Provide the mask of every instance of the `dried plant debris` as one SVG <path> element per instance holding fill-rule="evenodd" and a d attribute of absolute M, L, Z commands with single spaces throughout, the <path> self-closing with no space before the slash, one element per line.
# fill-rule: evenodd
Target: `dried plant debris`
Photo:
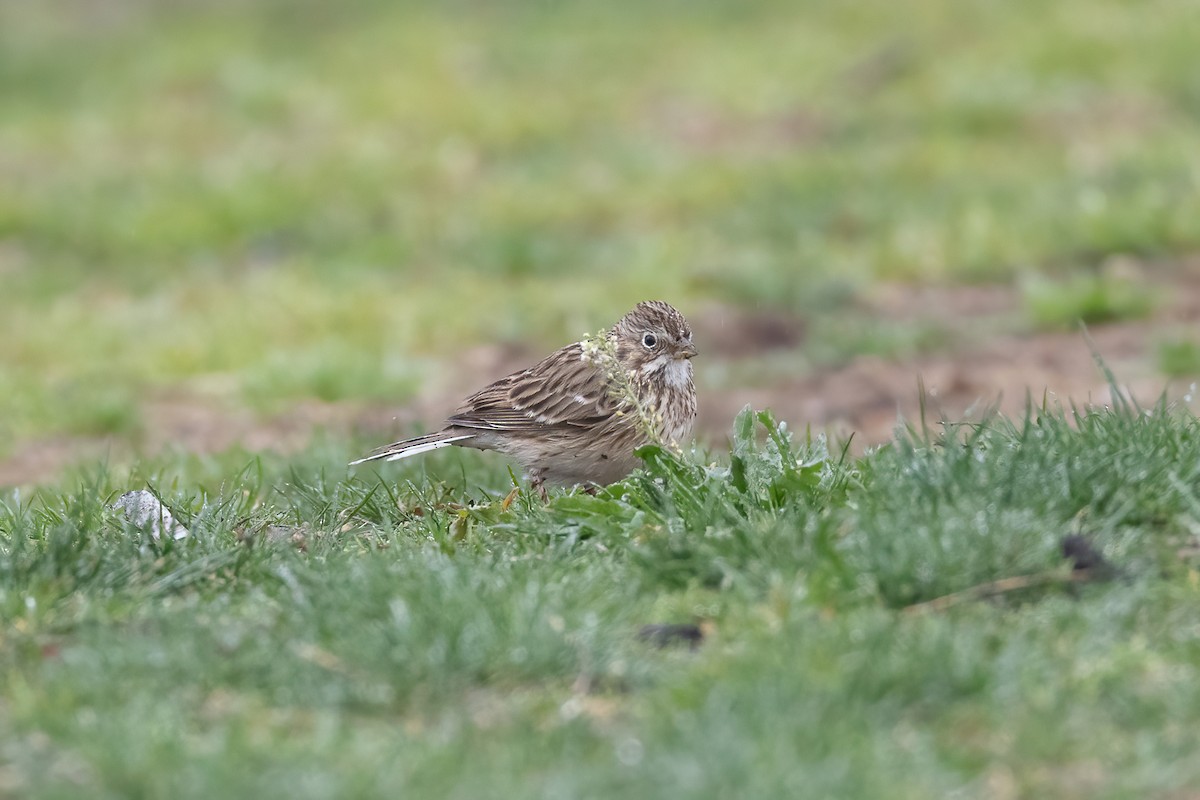
<path fill-rule="evenodd" d="M 1101 552 L 1088 537 L 1080 534 L 1071 534 L 1062 538 L 1061 549 L 1063 557 L 1071 563 L 1072 571 L 1084 575 L 1093 580 L 1108 580 L 1121 575 L 1121 570 L 1105 558 Z"/>
<path fill-rule="evenodd" d="M 663 648 L 679 645 L 687 646 L 691 650 L 697 649 L 704 640 L 704 632 L 699 625 L 688 623 L 657 623 L 644 625 L 637 634 L 637 639 L 659 648 Z"/>

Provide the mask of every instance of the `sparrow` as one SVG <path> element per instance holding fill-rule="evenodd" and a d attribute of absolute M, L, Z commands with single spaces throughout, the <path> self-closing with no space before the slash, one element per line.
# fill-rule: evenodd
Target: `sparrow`
<path fill-rule="evenodd" d="M 633 452 L 645 444 L 656 443 L 678 447 L 689 440 L 698 414 L 692 360 L 697 354 L 688 322 L 678 310 L 663 301 L 648 301 L 639 303 L 612 327 L 593 337 L 564 346 L 532 366 L 499 379 L 466 398 L 438 431 L 383 446 L 350 465 L 379 460 L 393 461 L 452 446 L 498 451 L 516 460 L 526 472 L 532 487 L 545 499 L 545 484 L 592 487 L 610 484 L 627 476 L 640 462 Z"/>

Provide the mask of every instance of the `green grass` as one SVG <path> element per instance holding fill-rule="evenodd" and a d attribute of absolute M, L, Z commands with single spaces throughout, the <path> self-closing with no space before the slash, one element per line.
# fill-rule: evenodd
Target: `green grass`
<path fill-rule="evenodd" d="M 813 318 L 816 346 L 844 359 L 858 338 L 820 335 L 841 311 L 825 301 L 832 285 L 851 292 L 877 280 L 1009 281 L 1031 270 L 1053 274 L 1091 267 L 1111 254 L 1170 260 L 1200 247 L 1199 88 L 1195 85 L 1191 8 L 1178 2 L 957 3 L 708 2 L 634 7 L 609 3 L 424 4 L 276 2 L 41 4 L 0 2 L 0 359 L 0 453 L 41 435 L 139 429 L 140 411 L 94 420 L 73 389 L 103 381 L 134 402 L 169 386 L 271 411 L 307 398 L 403 402 L 414 385 L 433 378 L 435 360 L 482 340 L 564 341 L 608 323 L 638 300 L 659 295 L 693 309 L 706 301 L 771 306 Z M 353 377 L 329 377 L 345 363 Z"/>
<path fill-rule="evenodd" d="M 1161 341 L 1158 351 L 1158 358 L 1160 367 L 1165 374 L 1175 377 L 1193 376 L 1200 375 L 1200 345 L 1197 341 L 1185 338 Z"/>
<path fill-rule="evenodd" d="M 1036 278 L 1027 280 L 1023 287 L 1025 305 L 1032 321 L 1038 326 L 1048 328 L 1062 328 L 1084 323 L 1101 323 L 1149 317 L 1154 309 L 1157 298 L 1154 292 L 1136 279 L 1097 274 L 1081 274 L 1062 281 L 1052 281 Z"/>
<path fill-rule="evenodd" d="M 597 495 L 556 494 L 546 506 L 523 494 L 507 511 L 499 503 L 509 481 L 498 458 L 441 452 L 421 463 L 346 475 L 344 447 L 321 443 L 293 460 L 256 459 L 237 471 L 238 457 L 160 460 L 130 475 L 89 472 L 25 498 L 10 494 L 0 510 L 0 612 L 4 616 L 0 726 L 6 791 L 26 796 L 325 796 L 520 797 L 937 796 L 1168 797 L 1200 781 L 1194 758 L 1200 703 L 1200 620 L 1196 563 L 1178 552 L 1192 543 L 1199 506 L 1200 422 L 1186 410 L 1118 408 L 1106 411 L 1032 410 L 1026 420 L 912 435 L 856 461 L 828 452 L 822 440 L 797 441 L 768 415 L 746 412 L 736 421 L 731 455 L 709 464 L 648 449 L 646 470 Z M 106 509 L 115 494 L 145 479 L 194 533 L 187 541 L 156 542 Z M 1083 533 L 1121 572 L 1115 581 L 1070 584 L 1059 546 L 1069 533 Z M 999 579 L 1041 575 L 1043 584 L 935 612 L 908 613 L 904 607 Z M 635 637 L 643 623 L 699 621 L 710 631 L 699 650 L 655 649 Z M 282 537 L 260 533 L 268 525 L 287 527 Z"/>

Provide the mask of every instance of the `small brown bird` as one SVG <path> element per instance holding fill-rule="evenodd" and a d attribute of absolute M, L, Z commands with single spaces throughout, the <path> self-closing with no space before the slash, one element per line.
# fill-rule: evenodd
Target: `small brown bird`
<path fill-rule="evenodd" d="M 697 412 L 691 359 L 697 355 L 690 327 L 681 313 L 663 301 L 647 301 L 639 304 L 601 337 L 566 345 L 531 367 L 498 380 L 467 398 L 439 431 L 385 446 L 351 465 L 374 460 L 396 460 L 453 445 L 502 452 L 521 463 L 536 490 L 545 497 L 544 483 L 564 485 L 605 485 L 624 478 L 639 464 L 633 450 L 651 441 L 678 446 L 690 438 Z"/>

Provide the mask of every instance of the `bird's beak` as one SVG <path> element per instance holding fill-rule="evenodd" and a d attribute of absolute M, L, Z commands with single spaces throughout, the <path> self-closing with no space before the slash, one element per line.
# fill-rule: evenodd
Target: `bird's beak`
<path fill-rule="evenodd" d="M 689 342 L 685 344 L 676 351 L 676 359 L 691 359 L 697 356 L 698 352 L 694 345 Z"/>

